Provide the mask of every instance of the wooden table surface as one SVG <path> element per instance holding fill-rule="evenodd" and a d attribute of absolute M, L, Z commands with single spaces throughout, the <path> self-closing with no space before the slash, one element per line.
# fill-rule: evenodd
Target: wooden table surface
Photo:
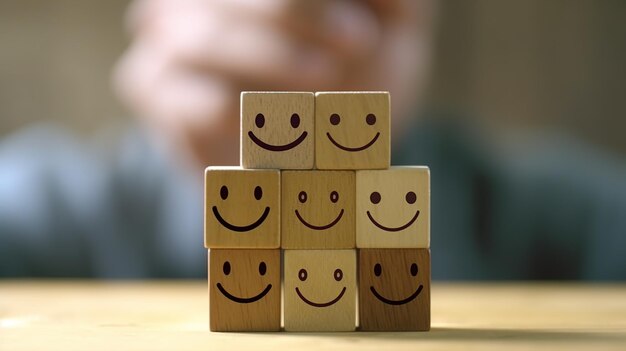
<path fill-rule="evenodd" d="M 0 350 L 197 350 L 246 349 L 251 351 L 283 349 L 288 350 L 326 349 L 339 350 L 409 350 L 526 349 L 607 349 L 626 350 L 626 285 L 539 284 L 535 283 L 489 284 L 464 284 L 434 283 L 432 290 L 432 332 L 406 333 L 213 333 L 208 331 L 208 307 L 206 283 L 182 281 L 151 282 L 43 281 L 0 281 Z"/>

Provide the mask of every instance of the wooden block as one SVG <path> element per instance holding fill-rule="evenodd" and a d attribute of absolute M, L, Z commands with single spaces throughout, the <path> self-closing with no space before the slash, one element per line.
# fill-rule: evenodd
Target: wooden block
<path fill-rule="evenodd" d="M 369 170 L 356 172 L 356 212 L 356 243 L 358 248 L 430 248 L 430 173 L 428 167 L 420 166 L 404 166 L 402 167 L 392 167 L 387 170 Z"/>
<path fill-rule="evenodd" d="M 430 255 L 430 249 L 359 249 L 359 303 L 360 329 L 366 331 L 425 331 L 430 330 L 430 282 L 431 278 Z"/>
<path fill-rule="evenodd" d="M 315 95 L 316 138 L 315 149 L 315 164 L 317 169 L 384 169 L 389 167 L 390 163 L 390 98 L 388 92 L 320 92 Z"/>
<path fill-rule="evenodd" d="M 280 170 L 245 170 L 238 167 L 208 167 L 205 172 L 205 247 L 210 248 L 280 248 Z"/>
<path fill-rule="evenodd" d="M 332 249 L 355 248 L 355 173 L 351 171 L 282 171 L 281 176 L 281 247 L 285 249 Z"/>
<path fill-rule="evenodd" d="M 286 331 L 354 331 L 356 323 L 356 250 L 284 250 L 284 326 Z"/>
<path fill-rule="evenodd" d="M 241 92 L 241 165 L 245 168 L 307 169 L 312 169 L 314 165 L 314 94 L 309 92 Z"/>
<path fill-rule="evenodd" d="M 280 250 L 210 249 L 208 268 L 209 275 L 210 331 L 279 331 L 281 319 L 280 306 L 281 293 Z"/>

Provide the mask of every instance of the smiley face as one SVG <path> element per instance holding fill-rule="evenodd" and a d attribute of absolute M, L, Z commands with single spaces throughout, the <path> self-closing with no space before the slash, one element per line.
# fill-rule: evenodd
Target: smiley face
<path fill-rule="evenodd" d="M 247 170 L 236 167 L 209 167 L 206 172 L 205 191 L 205 247 L 210 248 L 278 248 L 280 244 L 279 211 L 280 171 L 274 170 Z"/>
<path fill-rule="evenodd" d="M 223 218 L 220 213 L 217 206 L 212 206 L 212 210 L 215 217 L 218 222 L 226 228 L 233 231 L 240 232 L 245 232 L 253 230 L 260 226 L 267 219 L 270 209 L 267 205 L 263 211 L 263 212 L 257 220 L 252 223 L 245 225 L 236 225 L 232 224 Z M 263 191 L 262 187 L 257 185 L 254 189 L 254 197 L 257 201 L 261 200 L 263 195 Z M 227 200 L 229 192 L 227 185 L 222 185 L 220 189 L 220 196 L 222 200 Z"/>
<path fill-rule="evenodd" d="M 251 140 L 257 145 L 262 148 L 269 151 L 276 152 L 280 152 L 290 150 L 298 146 L 305 140 L 308 135 L 308 131 L 303 131 L 298 138 L 288 143 L 280 145 L 275 145 L 267 143 L 263 141 L 256 136 L 253 131 L 248 131 L 248 135 Z M 265 117 L 263 113 L 258 113 L 255 118 L 255 124 L 258 129 L 264 128 L 265 124 Z M 292 128 L 297 129 L 300 125 L 300 116 L 296 113 L 292 113 L 290 120 L 290 124 Z"/>
<path fill-rule="evenodd" d="M 280 275 L 280 249 L 210 249 L 208 268 L 211 330 L 218 331 L 276 331 L 280 329 Z"/>
<path fill-rule="evenodd" d="M 250 297 L 239 297 L 232 294 L 227 291 L 219 281 L 216 285 L 217 289 L 227 298 L 232 301 L 238 303 L 252 303 L 257 301 L 266 296 L 272 288 L 272 284 L 267 284 L 265 288 L 262 291 L 255 295 Z M 224 275 L 228 277 L 231 273 L 231 265 L 230 261 L 226 260 L 223 264 L 222 269 Z M 267 273 L 267 264 L 263 261 L 259 262 L 258 270 L 260 275 L 263 276 Z"/>
<path fill-rule="evenodd" d="M 301 223 L 307 227 L 313 230 L 326 230 L 331 228 L 337 224 L 342 218 L 344 213 L 344 209 L 342 208 L 336 218 L 329 223 L 324 225 L 314 225 L 305 220 L 297 209 L 294 211 L 296 216 Z M 308 196 L 307 192 L 303 190 L 299 192 L 298 197 L 298 201 L 304 204 L 308 201 Z M 330 192 L 329 198 L 331 203 L 337 203 L 339 199 L 339 193 L 334 190 Z"/>
<path fill-rule="evenodd" d="M 364 248 L 428 248 L 430 243 L 430 225 L 429 221 L 430 205 L 430 176 L 428 167 L 418 166 L 392 167 L 387 170 L 373 170 L 357 171 L 356 175 L 357 193 L 357 247 Z"/>
<path fill-rule="evenodd" d="M 306 169 L 313 169 L 314 153 L 314 93 L 286 92 L 242 92 L 241 97 L 241 163 L 244 168 Z"/>
<path fill-rule="evenodd" d="M 359 289 L 361 326 L 363 330 L 427 330 L 430 326 L 430 249 L 360 249 L 359 254 Z"/>
<path fill-rule="evenodd" d="M 332 136 L 330 132 L 327 132 L 326 135 L 330 142 L 338 148 L 344 151 L 351 152 L 359 152 L 367 149 L 373 145 L 377 141 L 380 136 L 380 132 L 377 132 L 371 140 L 363 145 L 362 146 L 352 147 L 345 146 L 335 140 Z M 339 114 L 334 113 L 330 115 L 329 120 L 330 124 L 334 126 L 338 126 L 341 122 L 341 118 Z M 374 126 L 376 122 L 376 117 L 373 113 L 369 113 L 365 118 L 366 125 Z"/>
<path fill-rule="evenodd" d="M 281 177 L 281 239 L 283 248 L 294 249 L 355 248 L 355 193 L 354 185 L 355 173 L 348 171 L 314 171 L 283 171 Z"/>
<path fill-rule="evenodd" d="M 400 300 L 389 299 L 383 296 L 376 290 L 374 286 L 370 286 L 370 290 L 375 297 L 382 302 L 391 305 L 403 305 L 408 303 L 414 300 L 421 292 L 423 288 L 423 284 L 419 284 L 416 290 L 410 295 L 405 298 L 399 299 Z M 416 262 L 412 262 L 409 270 L 411 276 L 416 277 L 418 273 L 418 266 Z M 380 263 L 376 263 L 373 268 L 373 271 L 376 277 L 380 277 L 382 273 L 382 266 Z"/>
<path fill-rule="evenodd" d="M 300 289 L 296 286 L 295 290 L 299 298 L 307 304 L 311 306 L 320 308 L 329 306 L 333 305 L 339 301 L 344 295 L 346 291 L 346 287 L 344 286 L 339 293 L 335 298 L 329 301 L 325 302 L 314 302 L 308 299 L 301 293 Z M 307 280 L 308 276 L 308 272 L 305 268 L 301 268 L 298 273 L 299 280 L 303 282 Z M 343 272 L 340 268 L 336 268 L 333 274 L 334 279 L 339 283 L 343 278 Z"/>
<path fill-rule="evenodd" d="M 390 159 L 389 134 L 389 94 L 385 92 L 323 92 L 316 94 L 315 114 L 316 118 L 316 167 L 320 169 L 371 169 L 388 168 Z"/>
<path fill-rule="evenodd" d="M 354 330 L 355 326 L 356 302 L 356 250 L 284 250 L 285 267 L 284 280 L 284 318 L 286 330 L 295 331 Z"/>
<path fill-rule="evenodd" d="M 373 217 L 369 209 L 366 213 L 370 221 L 377 227 L 385 231 L 391 232 L 395 232 L 402 231 L 406 229 L 412 225 L 417 219 L 419 215 L 420 211 L 415 209 L 415 213 L 410 220 L 404 224 L 396 227 L 389 227 L 381 224 L 376 220 Z M 407 204 L 411 205 L 415 204 L 417 196 L 414 191 L 410 191 L 406 193 L 405 200 Z M 377 191 L 375 191 L 370 194 L 370 202 L 375 205 L 378 205 L 381 201 L 381 194 Z"/>

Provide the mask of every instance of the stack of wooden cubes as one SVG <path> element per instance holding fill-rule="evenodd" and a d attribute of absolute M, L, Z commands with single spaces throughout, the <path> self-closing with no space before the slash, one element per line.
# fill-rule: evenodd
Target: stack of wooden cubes
<path fill-rule="evenodd" d="M 205 174 L 205 247 L 209 249 L 210 330 L 215 331 L 280 331 L 282 311 L 285 331 L 352 331 L 356 329 L 371 331 L 430 330 L 430 176 L 428 167 L 418 166 L 390 167 L 390 96 L 386 92 L 244 92 L 241 96 L 241 167 L 208 167 Z"/>

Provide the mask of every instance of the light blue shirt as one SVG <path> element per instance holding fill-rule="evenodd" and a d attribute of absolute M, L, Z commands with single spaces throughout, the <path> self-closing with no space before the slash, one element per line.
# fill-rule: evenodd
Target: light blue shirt
<path fill-rule="evenodd" d="M 468 129 L 433 119 L 416 124 L 402 141 L 394 145 L 393 164 L 418 164 L 430 166 L 432 182 L 431 218 L 432 270 L 434 279 L 569 279 L 626 280 L 626 171 L 624 161 L 565 139 L 539 138 L 516 150 L 493 149 Z M 39 124 L 0 140 L 0 277 L 44 276 L 121 278 L 168 277 L 206 277 L 206 250 L 203 246 L 203 201 L 202 176 L 187 174 L 151 146 L 140 132 L 132 129 L 113 148 L 77 139 L 58 127 Z"/>

